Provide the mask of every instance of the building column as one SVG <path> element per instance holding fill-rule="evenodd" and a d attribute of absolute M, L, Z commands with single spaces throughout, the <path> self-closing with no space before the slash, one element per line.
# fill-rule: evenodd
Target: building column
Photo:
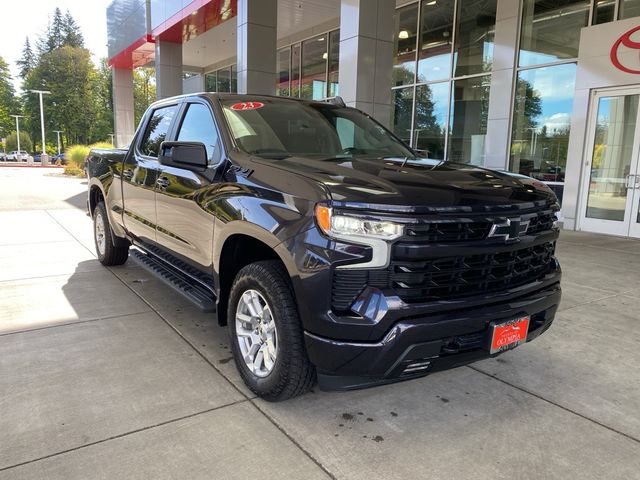
<path fill-rule="evenodd" d="M 393 66 L 393 42 L 394 28 L 395 0 L 341 0 L 339 74 L 339 93 L 347 105 L 358 108 L 372 116 L 385 125 L 389 124 L 391 117 L 391 94 Z"/>
<path fill-rule="evenodd" d="M 518 53 L 516 48 L 520 17 L 519 13 L 520 3 L 512 0 L 498 0 L 497 6 L 492 73 L 491 79 L 486 142 L 485 147 L 485 167 L 497 169 L 509 169 L 509 161 L 511 121 L 510 115 L 512 108 L 515 72 Z"/>
<path fill-rule="evenodd" d="M 183 71 L 182 58 L 182 44 L 164 41 L 156 38 L 155 49 L 156 90 L 158 100 L 161 99 L 182 94 L 182 75 Z"/>
<path fill-rule="evenodd" d="M 260 94 L 275 95 L 276 89 L 277 20 L 277 0 L 237 0 L 237 85 L 238 93 Z"/>
<path fill-rule="evenodd" d="M 133 69 L 116 68 L 112 68 L 113 92 L 114 135 L 114 147 L 123 147 L 130 144 L 134 136 L 135 130 L 133 83 Z"/>

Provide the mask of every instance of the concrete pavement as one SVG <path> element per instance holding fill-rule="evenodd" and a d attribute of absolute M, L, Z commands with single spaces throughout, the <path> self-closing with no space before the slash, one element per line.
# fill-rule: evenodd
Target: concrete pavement
<path fill-rule="evenodd" d="M 231 359 L 226 332 L 210 314 L 204 314 L 132 261 L 122 267 L 106 269 L 94 259 L 90 220 L 82 210 L 84 181 L 45 175 L 46 169 L 1 169 L 0 174 L 0 454 L 0 479 L 63 478 L 292 478 L 387 479 L 426 478 L 633 479 L 640 478 L 640 272 L 640 241 L 563 232 L 558 251 L 565 273 L 563 305 L 553 327 L 539 339 L 494 359 L 413 381 L 349 393 L 314 392 L 288 402 L 273 405 L 254 398 L 242 384 Z"/>

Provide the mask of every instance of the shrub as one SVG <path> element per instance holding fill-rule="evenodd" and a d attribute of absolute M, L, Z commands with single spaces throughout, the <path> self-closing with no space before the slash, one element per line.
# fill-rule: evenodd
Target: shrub
<path fill-rule="evenodd" d="M 97 142 L 95 143 L 90 145 L 89 147 L 92 149 L 112 149 L 114 148 L 112 144 L 108 142 Z"/>
<path fill-rule="evenodd" d="M 65 157 L 68 163 L 80 169 L 84 168 L 85 159 L 89 153 L 91 147 L 84 145 L 72 145 L 67 148 L 65 152 Z"/>
<path fill-rule="evenodd" d="M 80 177 L 84 177 L 84 169 L 80 168 L 73 164 L 69 164 L 64 167 L 64 174 L 67 175 Z"/>

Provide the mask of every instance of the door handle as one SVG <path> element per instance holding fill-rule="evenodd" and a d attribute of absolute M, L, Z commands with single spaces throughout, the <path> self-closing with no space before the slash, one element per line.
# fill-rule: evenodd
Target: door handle
<path fill-rule="evenodd" d="M 625 183 L 625 187 L 628 189 L 639 189 L 640 187 L 640 175 L 635 175 L 631 174 L 626 176 Z"/>
<path fill-rule="evenodd" d="M 635 184 L 634 177 L 636 176 L 628 174 L 625 179 L 625 188 L 629 189 L 633 189 Z"/>
<path fill-rule="evenodd" d="M 157 179 L 156 184 L 158 188 L 162 189 L 166 189 L 169 185 L 169 179 L 166 177 L 161 177 Z"/>
<path fill-rule="evenodd" d="M 129 180 L 132 178 L 134 173 L 132 169 L 128 168 L 122 172 L 122 175 L 125 179 Z"/>

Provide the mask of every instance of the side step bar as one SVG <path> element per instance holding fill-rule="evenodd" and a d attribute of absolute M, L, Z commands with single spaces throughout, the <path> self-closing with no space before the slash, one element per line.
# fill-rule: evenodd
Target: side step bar
<path fill-rule="evenodd" d="M 187 276 L 182 274 L 163 262 L 135 248 L 130 249 L 130 257 L 136 261 L 141 266 L 156 276 L 165 283 L 172 287 L 200 308 L 204 312 L 216 312 L 216 307 L 215 297 L 208 291 L 204 288 L 198 285 Z"/>

